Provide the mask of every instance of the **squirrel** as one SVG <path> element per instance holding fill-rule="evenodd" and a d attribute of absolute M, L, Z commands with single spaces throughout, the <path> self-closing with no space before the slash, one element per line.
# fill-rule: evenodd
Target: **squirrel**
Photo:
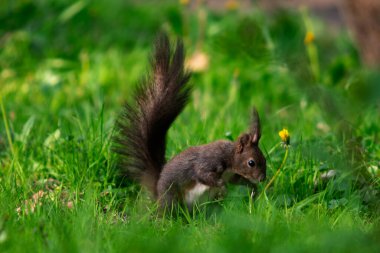
<path fill-rule="evenodd" d="M 154 52 L 151 62 L 152 70 L 138 86 L 134 93 L 132 102 L 126 103 L 115 125 L 116 130 L 113 139 L 113 149 L 118 155 L 118 166 L 124 176 L 136 180 L 150 191 L 161 208 L 165 208 L 177 203 L 183 203 L 192 206 L 199 196 L 208 190 L 215 189 L 225 190 L 225 181 L 222 176 L 229 173 L 233 175 L 228 182 L 238 184 L 245 181 L 255 184 L 266 179 L 266 160 L 258 145 L 261 135 L 260 119 L 257 110 L 253 108 L 252 119 L 249 132 L 241 134 L 236 141 L 219 140 L 205 145 L 191 147 L 175 156 L 167 162 L 165 158 L 167 132 L 172 124 L 185 107 L 191 94 L 192 86 L 188 84 L 191 74 L 184 69 L 184 47 L 181 40 L 177 40 L 173 53 L 167 34 L 160 34 L 156 40 Z"/>

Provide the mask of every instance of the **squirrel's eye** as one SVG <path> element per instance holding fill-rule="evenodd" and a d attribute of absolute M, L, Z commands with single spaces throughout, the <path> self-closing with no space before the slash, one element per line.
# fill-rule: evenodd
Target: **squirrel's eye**
<path fill-rule="evenodd" d="M 251 167 L 254 167 L 255 165 L 255 161 L 251 159 L 251 160 L 248 161 L 248 165 Z"/>

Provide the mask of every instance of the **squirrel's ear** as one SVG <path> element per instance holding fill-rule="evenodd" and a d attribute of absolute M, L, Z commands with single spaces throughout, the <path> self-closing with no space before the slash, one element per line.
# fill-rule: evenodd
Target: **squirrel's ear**
<path fill-rule="evenodd" d="M 252 114 L 252 120 L 250 130 L 250 132 L 252 136 L 252 144 L 257 145 L 261 137 L 261 131 L 260 120 L 259 115 L 256 108 L 254 106 Z"/>
<path fill-rule="evenodd" d="M 250 144 L 252 141 L 252 136 L 249 134 L 242 134 L 238 139 L 237 141 L 236 150 L 237 153 L 242 153 L 244 149 L 245 146 L 250 145 Z"/>

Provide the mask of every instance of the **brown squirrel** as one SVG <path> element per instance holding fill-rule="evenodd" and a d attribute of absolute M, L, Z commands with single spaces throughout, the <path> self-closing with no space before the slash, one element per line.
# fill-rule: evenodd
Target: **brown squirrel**
<path fill-rule="evenodd" d="M 224 189 L 226 183 L 222 176 L 227 173 L 234 174 L 229 182 L 238 184 L 245 180 L 255 183 L 264 180 L 266 176 L 266 160 L 258 146 L 261 135 L 259 118 L 256 108 L 253 109 L 253 116 L 249 132 L 241 135 L 236 142 L 221 140 L 204 145 L 191 147 L 177 155 L 166 163 L 165 157 L 167 132 L 174 121 L 184 108 L 189 99 L 191 87 L 188 83 L 191 73 L 184 71 L 184 50 L 182 41 L 177 41 L 174 52 L 171 51 L 169 40 L 166 35 L 161 34 L 156 41 L 154 55 L 151 61 L 153 73 L 149 74 L 139 86 L 133 95 L 133 102 L 126 103 L 120 116 L 116 122 L 116 133 L 114 137 L 114 150 L 119 156 L 119 166 L 125 176 L 137 180 L 151 192 L 161 208 L 167 207 L 179 202 L 185 202 L 189 207 L 206 191 L 215 188 Z"/>

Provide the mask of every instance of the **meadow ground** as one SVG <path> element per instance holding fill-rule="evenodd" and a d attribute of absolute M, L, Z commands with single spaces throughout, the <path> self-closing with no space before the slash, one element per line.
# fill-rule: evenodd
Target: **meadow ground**
<path fill-rule="evenodd" d="M 193 9 L 176 1 L 154 5 L 148 1 L 139 4 L 122 1 L 20 1 L 0 2 L 0 251 L 7 252 L 256 252 L 380 252 L 380 223 L 379 216 L 380 166 L 379 123 L 380 73 L 366 68 L 360 62 L 356 48 L 345 29 L 329 26 L 303 10 L 268 15 L 256 9 L 243 13 L 230 4 L 223 13 L 215 13 L 204 8 Z M 286 154 L 278 133 L 283 128 L 288 129 L 291 138 L 288 158 L 272 185 L 264 193 L 265 182 L 259 186 L 260 197 L 254 202 L 250 201 L 248 188 L 228 186 L 229 193 L 225 200 L 200 206 L 193 214 L 182 213 L 175 218 L 157 218 L 153 204 L 143 190 L 131 183 L 120 186 L 115 173 L 115 156 L 110 150 L 114 122 L 124 101 L 130 99 L 131 92 L 148 67 L 148 58 L 155 35 L 161 30 L 167 31 L 173 40 L 178 36 L 183 37 L 191 67 L 196 71 L 192 78 L 194 89 L 190 103 L 169 132 L 167 158 L 188 147 L 225 138 L 234 138 L 247 129 L 250 109 L 254 104 L 260 112 L 263 128 L 261 146 L 267 158 L 268 179 L 272 178 Z"/>

